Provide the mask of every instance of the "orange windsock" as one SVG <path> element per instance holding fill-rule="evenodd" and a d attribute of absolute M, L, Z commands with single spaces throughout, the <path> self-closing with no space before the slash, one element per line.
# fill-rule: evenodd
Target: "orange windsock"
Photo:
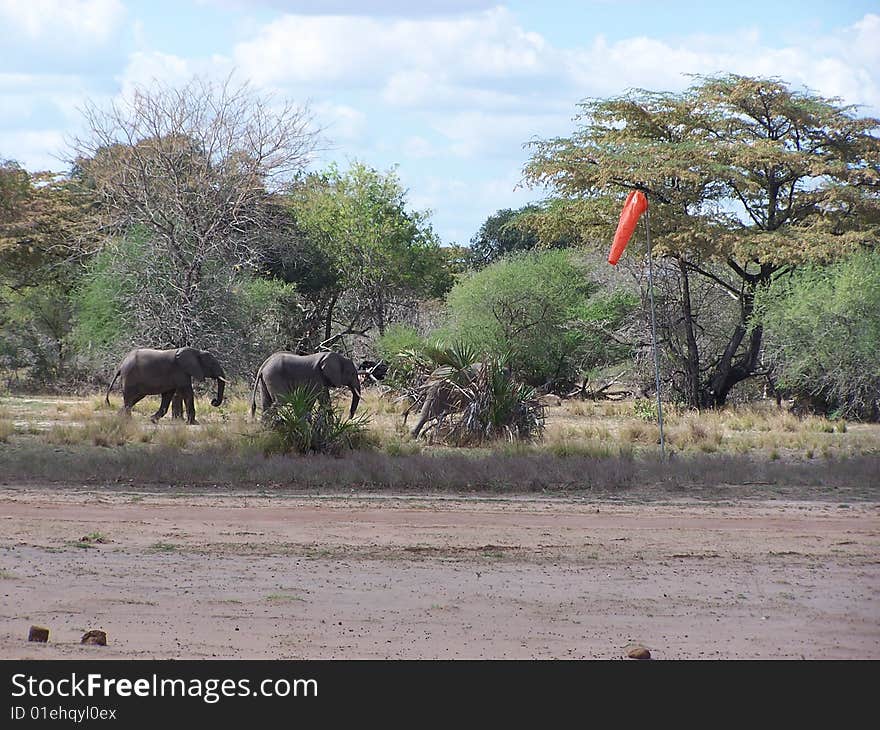
<path fill-rule="evenodd" d="M 646 196 L 641 191 L 632 190 L 628 195 L 624 204 L 608 258 L 608 262 L 612 265 L 616 265 L 634 231 L 641 214 L 647 210 L 648 204 Z"/>

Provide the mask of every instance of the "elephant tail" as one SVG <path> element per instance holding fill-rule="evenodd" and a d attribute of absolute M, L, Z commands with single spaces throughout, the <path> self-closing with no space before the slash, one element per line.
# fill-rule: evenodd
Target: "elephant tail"
<path fill-rule="evenodd" d="M 252 389 L 251 408 L 251 419 L 254 419 L 255 415 L 256 407 L 256 394 L 258 386 L 262 380 L 262 366 L 255 377 L 254 384 Z"/>
<path fill-rule="evenodd" d="M 117 379 L 121 373 L 121 368 L 116 371 L 116 372 L 108 388 L 105 396 L 105 400 L 108 406 L 110 405 L 109 396 L 111 390 Z"/>

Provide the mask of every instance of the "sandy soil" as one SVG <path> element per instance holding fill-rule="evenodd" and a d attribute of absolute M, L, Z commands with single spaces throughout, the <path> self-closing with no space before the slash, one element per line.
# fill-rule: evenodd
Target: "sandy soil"
<path fill-rule="evenodd" d="M 0 658 L 308 658 L 624 658 L 632 644 L 646 646 L 655 659 L 880 659 L 880 503 L 872 501 L 683 500 L 332 496 L 230 494 L 225 491 L 180 494 L 159 490 L 3 486 L 0 490 Z M 107 647 L 82 646 L 79 637 L 90 628 L 107 631 Z M 32 623 L 51 629 L 47 645 L 26 641 Z"/>

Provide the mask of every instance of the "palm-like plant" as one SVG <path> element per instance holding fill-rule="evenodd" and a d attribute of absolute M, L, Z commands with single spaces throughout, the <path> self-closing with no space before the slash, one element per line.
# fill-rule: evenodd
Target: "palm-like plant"
<path fill-rule="evenodd" d="M 268 423 L 275 437 L 267 450 L 285 453 L 293 452 L 301 454 L 311 453 L 338 454 L 345 450 L 363 446 L 367 440 L 368 415 L 363 414 L 351 419 L 345 419 L 329 404 L 322 403 L 316 389 L 300 386 L 279 398 L 267 415 Z"/>
<path fill-rule="evenodd" d="M 407 413 L 421 406 L 427 398 L 439 399 L 443 404 L 426 424 L 422 432 L 431 438 L 455 445 L 474 445 L 500 438 L 512 441 L 518 439 L 534 439 L 541 436 L 544 426 L 544 409 L 537 399 L 534 389 L 513 380 L 508 364 L 508 356 L 481 356 L 476 349 L 461 342 L 448 347 L 437 345 L 425 348 L 414 371 L 422 374 L 405 395 L 412 401 Z"/>

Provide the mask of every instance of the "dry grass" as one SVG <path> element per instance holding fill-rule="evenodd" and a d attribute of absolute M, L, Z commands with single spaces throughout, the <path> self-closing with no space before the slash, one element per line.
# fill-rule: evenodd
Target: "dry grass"
<path fill-rule="evenodd" d="M 664 403 L 664 436 L 668 450 L 674 453 L 714 453 L 743 454 L 790 459 L 880 454 L 880 424 L 854 424 L 811 416 L 802 419 L 768 402 L 749 406 L 729 407 L 716 411 L 695 412 Z M 547 433 L 545 441 L 552 450 L 561 442 L 568 444 L 603 442 L 612 454 L 614 446 L 628 444 L 636 454 L 646 454 L 658 450 L 659 431 L 655 420 L 645 420 L 646 403 L 629 401 L 607 402 L 569 401 L 559 407 L 547 409 Z"/>
<path fill-rule="evenodd" d="M 14 422 L 9 418 L 0 416 L 0 443 L 8 443 L 10 436 L 16 432 L 16 428 Z"/>
<path fill-rule="evenodd" d="M 625 488 L 639 480 L 693 485 L 747 480 L 806 481 L 829 486 L 849 477 L 877 483 L 880 472 L 880 425 L 802 418 L 763 404 L 699 413 L 664 405 L 666 443 L 669 462 L 658 462 L 658 424 L 644 419 L 644 403 L 567 401 L 546 409 L 545 439 L 536 443 L 499 444 L 477 449 L 456 449 L 433 446 L 411 439 L 401 417 L 405 406 L 371 389 L 365 391 L 359 413 L 369 414 L 369 449 L 337 459 L 329 457 L 265 457 L 260 446 L 261 424 L 250 419 L 249 395 L 231 396 L 220 408 L 212 408 L 207 397 L 196 402 L 198 427 L 164 418 L 156 425 L 148 420 L 158 401 L 149 398 L 137 405 L 131 418 L 120 418 L 118 397 L 108 409 L 101 395 L 86 399 L 0 397 L 0 474 L 12 479 L 58 479 L 135 478 L 171 484 L 216 483 L 253 484 L 285 483 L 304 488 L 348 487 L 442 489 L 546 489 Z M 337 394 L 337 406 L 347 411 L 349 394 Z"/>
<path fill-rule="evenodd" d="M 157 406 L 157 400 L 147 398 L 136 406 L 129 422 L 117 418 L 118 397 L 109 408 L 101 395 L 82 399 L 0 397 L 0 441 L 6 442 L 34 437 L 58 445 L 88 444 L 110 446 L 142 443 L 177 449 L 241 450 L 260 429 L 259 421 L 250 421 L 249 393 L 228 398 L 220 408 L 211 408 L 208 397 L 196 400 L 198 427 L 189 427 L 167 416 L 154 426 L 148 419 Z M 786 459 L 824 459 L 846 456 L 880 454 L 880 425 L 847 423 L 815 417 L 799 418 L 768 403 L 699 413 L 664 404 L 664 437 L 670 453 L 692 454 L 697 453 L 745 454 Z M 659 433 L 656 422 L 645 418 L 647 402 L 567 400 L 561 406 L 547 408 L 544 440 L 527 449 L 558 455 L 650 455 L 658 451 Z M 389 455 L 407 455 L 439 450 L 411 440 L 402 416 L 405 405 L 372 389 L 365 390 L 358 413 L 369 414 L 370 442 Z M 334 396 L 340 409 L 348 408 L 348 393 L 341 391 Z M 507 453 L 520 447 L 498 447 Z"/>

